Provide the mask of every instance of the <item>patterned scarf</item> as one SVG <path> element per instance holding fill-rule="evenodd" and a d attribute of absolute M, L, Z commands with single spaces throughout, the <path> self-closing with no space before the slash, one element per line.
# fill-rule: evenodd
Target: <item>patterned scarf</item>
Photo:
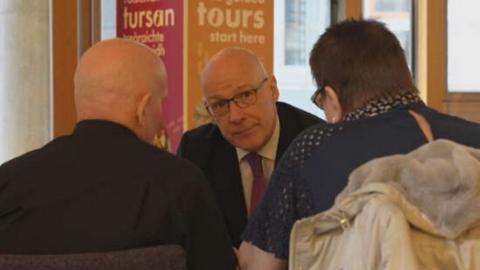
<path fill-rule="evenodd" d="M 414 93 L 403 93 L 392 97 L 385 97 L 368 102 L 365 106 L 349 113 L 345 115 L 344 121 L 348 121 L 357 120 L 378 115 L 389 111 L 393 109 L 399 108 L 418 103 L 423 103 L 419 96 Z"/>

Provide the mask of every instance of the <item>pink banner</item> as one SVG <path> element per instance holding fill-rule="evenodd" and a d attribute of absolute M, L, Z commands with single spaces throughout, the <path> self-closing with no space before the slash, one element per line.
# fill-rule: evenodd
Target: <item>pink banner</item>
<path fill-rule="evenodd" d="M 162 58 L 166 66 L 168 74 L 168 95 L 163 104 L 163 119 L 169 141 L 170 151 L 175 152 L 183 131 L 183 18 L 183 1 L 177 0 L 117 0 L 117 36 L 122 38 L 131 39 L 147 45 L 154 49 L 157 55 Z"/>

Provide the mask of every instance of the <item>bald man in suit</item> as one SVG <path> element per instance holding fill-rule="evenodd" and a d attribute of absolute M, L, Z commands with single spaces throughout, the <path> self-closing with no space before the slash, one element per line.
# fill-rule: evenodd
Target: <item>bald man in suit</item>
<path fill-rule="evenodd" d="M 193 162 L 202 169 L 211 185 L 227 225 L 232 243 L 236 248 L 240 243 L 240 236 L 246 224 L 249 215 L 253 212 L 272 173 L 276 164 L 292 140 L 304 129 L 322 121 L 318 117 L 282 102 L 278 102 L 279 92 L 275 77 L 267 72 L 258 57 L 249 50 L 234 47 L 221 50 L 208 61 L 202 73 L 201 84 L 205 105 L 212 119 L 212 123 L 201 126 L 185 133 L 182 138 L 178 152 L 180 156 Z M 260 166 L 250 165 L 252 154 L 262 162 Z M 263 177 L 254 177 L 259 169 Z M 258 189 L 257 181 L 265 182 Z"/>

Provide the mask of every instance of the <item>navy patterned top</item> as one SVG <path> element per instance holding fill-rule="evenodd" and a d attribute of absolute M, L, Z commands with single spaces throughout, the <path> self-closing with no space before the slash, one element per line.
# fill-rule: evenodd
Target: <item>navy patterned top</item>
<path fill-rule="evenodd" d="M 294 140 L 287 150 L 276 168 L 262 202 L 250 220 L 242 236 L 243 240 L 251 243 L 265 251 L 273 253 L 277 258 L 288 259 L 289 236 L 292 226 L 296 220 L 316 214 L 331 207 L 337 194 L 346 186 L 350 172 L 363 163 L 374 158 L 399 153 L 406 153 L 427 142 L 414 119 L 408 112 L 409 109 L 419 112 L 430 122 L 435 138 L 443 137 L 480 147 L 480 129 L 479 125 L 441 114 L 426 107 L 416 94 L 404 94 L 372 101 L 363 108 L 347 114 L 344 121 L 334 124 L 320 124 L 307 129 Z M 436 127 L 438 122 L 443 122 L 440 126 L 448 126 L 444 123 L 454 123 L 460 135 L 462 128 L 472 128 L 471 133 L 479 139 L 450 136 L 443 130 Z"/>

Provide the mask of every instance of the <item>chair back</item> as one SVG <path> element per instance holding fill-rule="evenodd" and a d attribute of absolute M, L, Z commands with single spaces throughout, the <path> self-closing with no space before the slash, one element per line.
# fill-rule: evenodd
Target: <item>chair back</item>
<path fill-rule="evenodd" d="M 0 255 L 0 269 L 17 270 L 186 270 L 186 258 L 183 248 L 177 245 L 164 245 L 144 248 L 106 252 L 50 255 Z"/>

